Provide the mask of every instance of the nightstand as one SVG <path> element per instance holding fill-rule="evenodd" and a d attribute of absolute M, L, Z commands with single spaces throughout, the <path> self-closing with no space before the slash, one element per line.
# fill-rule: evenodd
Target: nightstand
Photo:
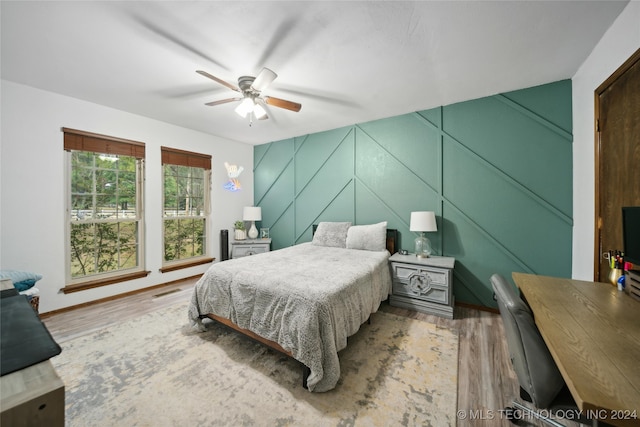
<path fill-rule="evenodd" d="M 451 319 L 453 318 L 454 297 L 452 291 L 452 278 L 455 258 L 434 256 L 427 258 L 418 258 L 413 254 L 403 255 L 396 253 L 389 258 L 392 274 L 393 288 L 389 303 L 393 306 L 406 308 Z"/>
<path fill-rule="evenodd" d="M 261 253 L 270 252 L 271 238 L 266 238 L 264 239 L 257 239 L 235 240 L 231 242 L 231 258 L 237 258 L 254 255 Z"/>

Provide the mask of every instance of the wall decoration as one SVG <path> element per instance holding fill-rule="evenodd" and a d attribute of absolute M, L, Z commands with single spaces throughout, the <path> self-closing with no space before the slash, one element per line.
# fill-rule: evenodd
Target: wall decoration
<path fill-rule="evenodd" d="M 244 169 L 242 166 L 232 165 L 227 162 L 224 163 L 226 169 L 229 180 L 225 183 L 223 187 L 227 190 L 232 192 L 236 192 L 242 188 L 238 178 Z"/>
<path fill-rule="evenodd" d="M 254 203 L 262 207 L 264 219 L 260 226 L 272 228 L 272 250 L 312 240 L 311 227 L 321 221 L 351 221 L 355 224 L 371 224 L 383 221 L 400 232 L 400 249 L 412 250 L 416 233 L 410 231 L 409 214 L 414 211 L 434 211 L 439 218 L 438 231 L 429 235 L 435 254 L 456 257 L 453 291 L 457 302 L 496 307 L 488 277 L 497 272 L 510 279 L 512 271 L 571 278 L 572 236 L 572 147 L 571 80 L 554 83 L 279 141 L 254 146 Z"/>

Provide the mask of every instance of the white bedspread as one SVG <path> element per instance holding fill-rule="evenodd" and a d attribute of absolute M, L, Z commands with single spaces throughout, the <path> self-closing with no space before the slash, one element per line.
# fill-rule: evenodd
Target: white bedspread
<path fill-rule="evenodd" d="M 311 370 L 307 383 L 309 390 L 321 392 L 334 388 L 340 376 L 338 352 L 347 346 L 347 336 L 353 335 L 391 292 L 391 276 L 388 264 L 389 253 L 318 246 L 308 243 L 261 254 L 213 264 L 196 284 L 189 309 L 189 317 L 193 325 L 203 327 L 198 315 L 211 313 L 228 319 L 241 328 L 248 329 L 262 337 L 276 342 Z"/>

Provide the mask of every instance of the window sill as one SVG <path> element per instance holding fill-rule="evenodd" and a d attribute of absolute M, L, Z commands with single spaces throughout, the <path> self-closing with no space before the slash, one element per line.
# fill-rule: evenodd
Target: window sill
<path fill-rule="evenodd" d="M 203 259 L 194 260 L 182 263 L 178 263 L 170 265 L 165 266 L 159 269 L 160 272 L 163 273 L 191 267 L 204 264 L 210 263 L 216 260 L 214 258 L 201 258 Z"/>
<path fill-rule="evenodd" d="M 141 271 L 132 273 L 115 276 L 103 279 L 94 280 L 76 284 L 67 285 L 60 290 L 66 294 L 104 286 L 112 284 L 140 278 L 145 277 L 151 273 L 150 271 Z"/>

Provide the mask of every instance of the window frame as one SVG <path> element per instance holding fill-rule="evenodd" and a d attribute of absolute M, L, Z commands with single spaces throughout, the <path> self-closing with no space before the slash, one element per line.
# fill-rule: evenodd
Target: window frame
<path fill-rule="evenodd" d="M 65 167 L 65 274 L 66 285 L 61 289 L 65 293 L 70 293 L 148 276 L 150 272 L 145 270 L 146 261 L 145 240 L 144 182 L 145 164 L 145 143 L 67 128 L 62 128 L 64 135 Z M 93 274 L 79 278 L 71 278 L 71 236 L 72 222 L 71 218 L 72 204 L 72 151 L 80 151 L 100 154 L 129 156 L 136 158 L 136 216 L 134 221 L 137 225 L 137 237 L 138 265 L 135 267 Z M 119 223 L 115 219 L 113 223 Z"/>
<path fill-rule="evenodd" d="M 172 148 L 171 147 L 161 146 L 162 186 L 162 209 L 161 213 L 162 233 L 162 266 L 159 271 L 163 273 L 189 267 L 209 263 L 215 260 L 211 255 L 212 228 L 211 223 L 211 179 L 212 175 L 211 166 L 211 155 L 204 154 Z M 167 261 L 165 255 L 165 223 L 168 219 L 165 216 L 165 165 L 175 165 L 180 166 L 195 167 L 204 169 L 203 183 L 204 185 L 203 201 L 204 215 L 198 217 L 204 219 L 204 235 L 203 254 L 196 256 L 182 259 Z M 175 220 L 197 217 L 176 217 Z"/>

